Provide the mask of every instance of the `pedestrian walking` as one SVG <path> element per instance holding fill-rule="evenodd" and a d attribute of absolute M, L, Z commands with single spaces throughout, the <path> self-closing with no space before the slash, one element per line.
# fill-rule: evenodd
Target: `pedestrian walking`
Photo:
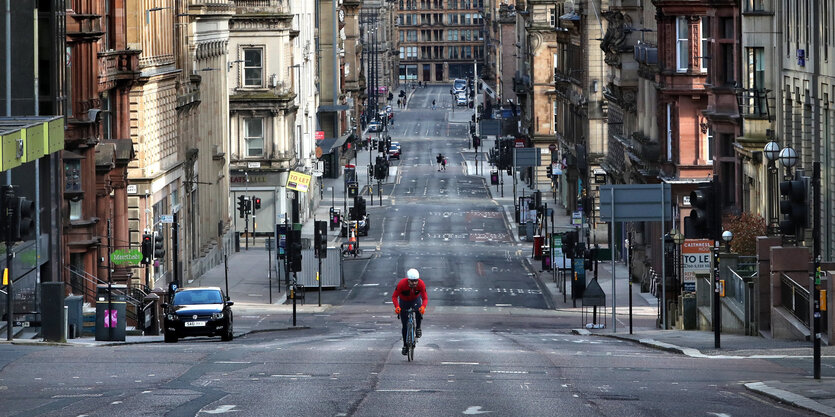
<path fill-rule="evenodd" d="M 441 171 L 441 165 L 444 158 L 442 154 L 440 153 L 439 153 L 436 158 L 436 162 L 438 165 L 438 171 Z"/>
<path fill-rule="evenodd" d="M 433 98 L 432 105 L 432 110 L 435 110 L 436 108 L 436 102 Z"/>
<path fill-rule="evenodd" d="M 447 161 L 446 157 L 443 157 L 442 160 L 441 165 L 442 163 L 442 171 L 445 171 L 445 166 L 446 168 Z"/>

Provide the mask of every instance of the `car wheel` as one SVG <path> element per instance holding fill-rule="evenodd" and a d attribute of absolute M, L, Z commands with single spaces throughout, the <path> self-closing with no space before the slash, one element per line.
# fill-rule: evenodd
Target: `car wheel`
<path fill-rule="evenodd" d="M 173 332 L 165 331 L 164 334 L 164 339 L 165 343 L 177 343 L 178 339 L 177 334 Z"/>
<path fill-rule="evenodd" d="M 226 330 L 225 334 L 221 336 L 222 341 L 232 341 L 234 337 L 233 328 L 233 324 L 231 320 L 231 318 L 226 328 Z"/>

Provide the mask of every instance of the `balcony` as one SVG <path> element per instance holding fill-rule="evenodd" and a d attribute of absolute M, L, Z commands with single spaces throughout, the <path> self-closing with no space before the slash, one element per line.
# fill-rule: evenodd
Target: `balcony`
<path fill-rule="evenodd" d="M 738 110 L 740 115 L 747 119 L 755 119 L 772 120 L 771 105 L 769 95 L 772 91 L 768 89 L 743 89 L 739 88 L 734 90 L 737 96 Z"/>
<path fill-rule="evenodd" d="M 111 89 L 121 82 L 131 82 L 139 78 L 140 74 L 139 67 L 139 56 L 142 50 L 120 50 L 118 51 L 110 51 L 98 53 L 98 79 L 101 90 Z"/>

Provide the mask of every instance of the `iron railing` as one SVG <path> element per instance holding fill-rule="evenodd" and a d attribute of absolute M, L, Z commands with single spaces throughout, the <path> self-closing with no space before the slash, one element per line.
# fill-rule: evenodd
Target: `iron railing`
<path fill-rule="evenodd" d="M 799 284 L 783 273 L 781 277 L 781 305 L 785 308 L 794 316 L 808 327 L 810 327 L 810 291 Z"/>

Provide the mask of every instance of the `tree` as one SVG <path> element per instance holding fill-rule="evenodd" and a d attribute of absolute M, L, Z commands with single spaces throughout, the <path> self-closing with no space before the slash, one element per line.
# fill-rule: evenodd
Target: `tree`
<path fill-rule="evenodd" d="M 732 253 L 748 256 L 756 255 L 756 244 L 757 236 L 766 236 L 766 220 L 760 215 L 748 212 L 743 212 L 742 214 L 734 216 L 727 216 L 723 223 L 723 230 L 729 230 L 734 234 L 730 244 Z"/>

